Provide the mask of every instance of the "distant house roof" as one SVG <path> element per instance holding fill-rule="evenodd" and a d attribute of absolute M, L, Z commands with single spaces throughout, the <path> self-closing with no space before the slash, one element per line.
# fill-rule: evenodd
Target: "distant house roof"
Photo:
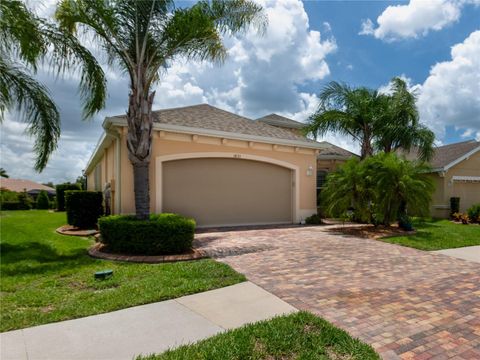
<path fill-rule="evenodd" d="M 44 190 L 50 193 L 55 193 L 55 189 L 35 182 L 30 180 L 18 179 L 4 178 L 0 178 L 0 187 L 12 191 L 18 192 L 22 192 L 25 190 L 29 192 L 37 190 L 38 191 Z"/>
<path fill-rule="evenodd" d="M 295 129 L 299 129 L 304 128 L 305 124 L 273 113 L 265 116 L 257 119 L 257 121 L 265 123 L 270 125 L 287 128 Z"/>
<path fill-rule="evenodd" d="M 436 169 L 442 169 L 446 170 L 451 167 L 467 158 L 471 155 L 480 150 L 480 142 L 473 140 L 468 141 L 460 142 L 437 147 L 435 150 L 434 156 L 431 162 L 431 166 Z"/>
<path fill-rule="evenodd" d="M 317 158 L 320 159 L 347 159 L 351 157 L 358 157 L 358 155 L 338 146 L 332 144 L 328 142 L 324 142 L 329 145 L 331 146 L 323 149 L 320 149 Z"/>
<path fill-rule="evenodd" d="M 435 148 L 433 157 L 430 163 L 434 171 L 445 171 L 477 152 L 480 151 L 480 142 L 473 140 L 466 140 L 468 141 L 461 142 L 440 146 Z M 418 150 L 415 148 L 405 155 L 409 160 L 418 159 Z"/>
<path fill-rule="evenodd" d="M 212 106 L 207 104 L 200 104 L 191 106 L 153 111 L 154 122 L 166 130 L 188 130 L 192 131 L 201 129 L 205 130 L 211 134 L 238 134 L 256 137 L 253 141 L 259 141 L 269 139 L 274 141 L 283 140 L 294 142 L 298 145 L 302 145 L 317 148 L 323 147 L 320 143 L 288 130 L 280 127 L 272 126 L 266 123 L 252 120 L 247 118 Z M 125 115 L 107 118 L 106 120 L 125 119 Z"/>

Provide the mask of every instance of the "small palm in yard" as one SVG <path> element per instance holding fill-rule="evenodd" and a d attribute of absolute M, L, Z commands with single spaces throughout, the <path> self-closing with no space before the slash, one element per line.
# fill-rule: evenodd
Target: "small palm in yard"
<path fill-rule="evenodd" d="M 399 157 L 393 153 L 381 153 L 362 161 L 353 158 L 347 162 L 335 172 L 328 175 L 326 184 L 322 192 L 322 205 L 331 215 L 338 215 L 346 212 L 349 208 L 353 208 L 355 219 L 365 222 L 381 223 L 385 225 L 389 225 L 398 218 L 405 214 L 427 215 L 434 187 L 433 182 L 426 172 L 428 167 L 422 163 L 412 162 Z"/>
<path fill-rule="evenodd" d="M 153 123 L 152 106 L 155 95 L 154 85 L 160 81 L 162 72 L 167 68 L 170 62 L 178 58 L 222 61 L 227 54 L 222 42 L 221 34 L 233 34 L 247 29 L 253 23 L 260 30 L 264 28 L 266 21 L 260 5 L 248 0 L 223 0 L 201 1 L 187 8 L 176 8 L 172 0 L 124 0 L 112 1 L 82 0 L 62 0 L 57 8 L 56 16 L 62 29 L 69 34 L 88 33 L 94 35 L 93 40 L 105 50 L 111 65 L 127 74 L 130 81 L 130 90 L 127 117 L 128 128 L 127 143 L 129 159 L 133 166 L 136 215 L 142 219 L 147 219 L 149 215 L 149 168 L 151 153 L 151 139 Z"/>

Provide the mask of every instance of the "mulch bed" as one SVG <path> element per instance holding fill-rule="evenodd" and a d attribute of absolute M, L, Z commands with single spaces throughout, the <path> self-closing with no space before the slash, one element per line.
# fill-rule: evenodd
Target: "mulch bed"
<path fill-rule="evenodd" d="M 358 226 L 354 226 L 336 227 L 328 229 L 327 231 L 353 236 L 364 238 L 376 239 L 397 236 L 408 235 L 412 235 L 416 233 L 416 230 L 410 231 L 406 231 L 400 228 L 396 225 L 388 226 L 378 226 L 376 227 L 372 225 L 360 225 Z"/>
<path fill-rule="evenodd" d="M 90 236 L 94 236 L 99 233 L 98 230 L 94 229 L 80 229 L 76 227 L 69 225 L 65 225 L 56 229 L 56 232 L 63 235 L 77 236 L 81 236 L 85 237 Z"/>
<path fill-rule="evenodd" d="M 194 249 L 187 253 L 176 255 L 169 255 L 147 256 L 139 255 L 117 254 L 108 251 L 104 244 L 97 243 L 89 249 L 88 252 L 91 257 L 108 260 L 131 262 L 140 263 L 159 263 L 172 262 L 194 260 L 202 259 L 208 257 L 207 254 L 200 250 Z"/>

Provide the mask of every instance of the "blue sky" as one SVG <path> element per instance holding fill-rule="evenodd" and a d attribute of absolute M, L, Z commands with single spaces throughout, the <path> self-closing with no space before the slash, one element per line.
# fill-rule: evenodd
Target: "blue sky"
<path fill-rule="evenodd" d="M 207 103 L 254 119 L 270 113 L 276 113 L 304 122 L 315 110 L 318 104 L 317 94 L 328 81 L 342 81 L 355 86 L 388 89 L 389 80 L 395 76 L 403 76 L 417 93 L 421 120 L 436 133 L 438 145 L 475 138 L 480 141 L 480 0 L 413 0 L 401 2 L 367 1 L 347 1 L 255 0 L 263 5 L 269 22 L 266 33 L 261 37 L 255 30 L 223 39 L 229 55 L 222 67 L 208 63 L 188 62 L 178 59 L 162 74 L 161 81 L 156 87 L 155 109 Z M 40 71 L 37 76 L 49 89 L 60 110 L 62 118 L 62 135 L 58 149 L 52 157 L 46 169 L 40 174 L 33 172 L 32 141 L 24 134 L 25 126 L 16 113 L 8 113 L 1 127 L 0 165 L 14 178 L 28 178 L 43 182 L 71 181 L 81 174 L 102 132 L 101 123 L 105 116 L 124 114 L 127 106 L 128 81 L 118 70 L 104 66 L 108 77 L 109 96 L 106 108 L 88 122 L 81 121 L 81 105 L 77 92 L 78 77 L 73 74 L 63 79 L 54 79 L 50 73 Z M 40 16 L 48 17 L 54 12 L 55 0 L 27 1 Z M 323 139 L 357 152 L 359 146 L 347 137 L 328 133 Z"/>

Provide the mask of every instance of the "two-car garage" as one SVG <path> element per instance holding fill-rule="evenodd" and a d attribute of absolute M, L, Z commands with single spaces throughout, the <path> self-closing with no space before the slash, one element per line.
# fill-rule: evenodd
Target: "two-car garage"
<path fill-rule="evenodd" d="M 178 213 L 194 218 L 199 226 L 212 226 L 291 223 L 293 219 L 294 205 L 293 207 L 295 182 L 293 169 L 271 163 L 230 157 L 223 158 L 215 157 L 211 158 L 193 158 L 165 161 L 158 165 L 157 182 L 161 179 L 162 203 L 162 211 Z"/>

